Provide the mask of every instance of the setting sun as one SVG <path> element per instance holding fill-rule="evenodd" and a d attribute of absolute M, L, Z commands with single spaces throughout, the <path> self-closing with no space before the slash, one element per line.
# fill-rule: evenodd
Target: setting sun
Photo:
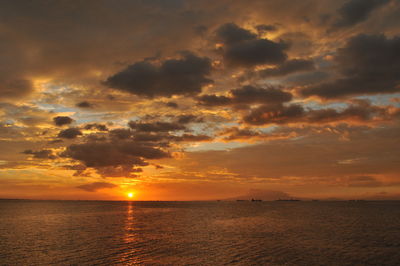
<path fill-rule="evenodd" d="M 130 192 L 127 194 L 128 198 L 133 198 L 134 194 L 131 192 Z"/>

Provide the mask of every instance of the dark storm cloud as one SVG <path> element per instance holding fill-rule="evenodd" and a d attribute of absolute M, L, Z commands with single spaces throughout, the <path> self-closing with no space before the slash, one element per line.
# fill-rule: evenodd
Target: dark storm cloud
<path fill-rule="evenodd" d="M 107 86 L 134 94 L 147 97 L 164 96 L 169 97 L 173 95 L 191 95 L 200 93 L 203 86 L 212 83 L 212 80 L 206 77 L 211 73 L 211 60 L 205 57 L 199 57 L 190 53 L 185 53 L 181 59 L 171 59 L 163 61 L 160 66 L 144 61 L 132 64 L 120 72 L 108 78 L 105 82 Z"/>
<path fill-rule="evenodd" d="M 91 134 L 85 135 L 87 141 L 94 141 L 92 142 L 101 141 L 106 141 L 107 139 L 107 137 L 103 135 L 93 134 L 95 133 Z"/>
<path fill-rule="evenodd" d="M 135 168 L 131 165 L 122 165 L 120 166 L 110 166 L 98 168 L 96 170 L 98 174 L 104 177 L 116 177 L 135 178 L 139 176 L 135 173 L 138 173 L 142 172 L 142 168 Z"/>
<path fill-rule="evenodd" d="M 313 60 L 303 59 L 293 59 L 287 61 L 275 68 L 265 69 L 266 70 L 261 70 L 258 72 L 259 76 L 264 77 L 276 77 L 288 75 L 294 73 L 306 71 L 310 71 L 315 69 L 315 66 Z"/>
<path fill-rule="evenodd" d="M 340 111 L 330 108 L 327 109 L 313 110 L 308 111 L 306 120 L 311 123 L 326 123 L 338 121 L 354 120 L 357 121 L 370 121 L 374 119 L 390 120 L 391 118 L 390 111 L 384 108 L 370 105 L 368 102 L 362 102 L 361 102 L 350 105 L 344 109 Z"/>
<path fill-rule="evenodd" d="M 354 95 L 367 94 L 392 93 L 400 91 L 400 37 L 396 36 L 390 39 L 383 35 L 359 35 L 350 39 L 343 48 L 338 49 L 337 53 L 334 60 L 338 69 L 343 76 L 331 82 L 322 83 L 318 85 L 305 88 L 300 92 L 304 96 L 310 96 L 315 95 L 324 98 L 337 98 Z"/>
<path fill-rule="evenodd" d="M 60 138 L 73 139 L 80 135 L 82 135 L 82 132 L 77 128 L 70 128 L 63 130 L 59 132 L 58 137 Z"/>
<path fill-rule="evenodd" d="M 73 119 L 67 116 L 56 116 L 58 117 L 54 117 L 53 120 L 55 124 L 55 125 L 60 126 L 71 124 L 73 121 Z"/>
<path fill-rule="evenodd" d="M 283 43 L 278 43 L 265 39 L 260 39 L 256 40 L 246 41 L 231 45 L 229 45 L 224 49 L 223 56 L 228 65 L 237 66 L 249 67 L 257 65 L 261 65 L 265 64 L 274 65 L 282 63 L 286 60 L 287 57 L 284 51 L 287 47 L 287 45 Z"/>
<path fill-rule="evenodd" d="M 186 133 L 182 134 L 178 131 L 191 131 L 187 126 L 192 123 L 199 123 L 204 122 L 203 118 L 190 114 L 185 115 L 180 115 L 174 118 L 174 122 L 160 122 L 160 121 L 145 123 L 147 122 L 140 122 L 130 121 L 128 124 L 131 129 L 117 129 L 110 132 L 112 136 L 121 139 L 132 139 L 136 141 L 157 143 L 161 145 L 169 146 L 169 142 L 194 142 L 199 141 L 199 142 L 212 140 L 211 136 L 200 134 L 198 135 Z M 172 134 L 177 130 L 179 134 Z"/>
<path fill-rule="evenodd" d="M 210 106 L 216 106 L 237 105 L 258 103 L 269 104 L 273 104 L 287 102 L 293 99 L 290 93 L 271 87 L 263 88 L 251 86 L 244 86 L 237 89 L 230 90 L 230 96 L 204 95 L 198 97 L 198 102 L 203 105 Z"/>
<path fill-rule="evenodd" d="M 257 35 L 248 30 L 239 27 L 235 24 L 230 23 L 220 26 L 216 31 L 216 39 L 224 44 L 224 46 L 220 48 L 225 62 L 229 65 L 234 66 L 239 66 L 248 67 L 267 64 L 274 65 L 282 63 L 286 60 L 287 56 L 285 51 L 288 47 L 287 43 L 280 42 L 276 42 L 266 39 L 261 39 L 257 37 Z"/>
<path fill-rule="evenodd" d="M 128 129 L 115 129 L 110 131 L 110 138 L 116 140 L 131 140 L 142 143 L 151 143 L 156 145 L 168 147 L 171 142 L 185 142 L 208 141 L 213 140 L 211 136 L 201 134 L 197 135 L 187 133 L 175 135 L 170 133 L 170 131 L 175 131 L 177 127 L 175 126 L 176 124 L 168 123 L 168 126 L 166 126 L 167 123 L 158 122 L 151 124 L 146 124 L 152 126 L 146 126 L 144 131 L 134 128 L 134 130 Z M 191 120 L 185 120 L 182 124 L 190 123 Z M 161 129 L 159 125 L 163 125 Z"/>
<path fill-rule="evenodd" d="M 216 36 L 217 40 L 227 45 L 236 43 L 248 40 L 253 40 L 257 39 L 257 35 L 253 33 L 248 30 L 241 28 L 235 24 L 233 23 L 228 23 L 219 27 L 216 31 Z"/>
<path fill-rule="evenodd" d="M 292 99 L 292 95 L 289 93 L 272 87 L 262 88 L 251 86 L 243 86 L 243 87 L 229 91 L 231 92 L 233 102 L 239 104 L 262 103 L 276 103 L 287 102 Z"/>
<path fill-rule="evenodd" d="M 225 139 L 228 140 L 234 140 L 243 138 L 247 139 L 248 138 L 254 138 L 260 136 L 261 133 L 259 131 L 253 130 L 249 128 L 243 128 L 233 127 L 225 129 L 218 134 L 221 136 L 225 136 Z"/>
<path fill-rule="evenodd" d="M 202 105 L 209 106 L 224 106 L 232 104 L 231 98 L 225 96 L 211 95 L 202 95 L 197 98 L 198 102 Z"/>
<path fill-rule="evenodd" d="M 135 141 L 144 142 L 155 142 L 161 144 L 159 145 L 163 145 L 163 144 L 167 146 L 169 145 L 169 141 L 172 135 L 169 134 L 164 132 L 155 132 L 157 133 L 151 132 L 135 132 L 132 137 Z"/>
<path fill-rule="evenodd" d="M 195 115 L 191 115 L 190 114 L 186 115 L 179 115 L 177 118 L 176 122 L 180 124 L 185 124 L 192 123 L 203 122 L 203 118 L 199 117 Z"/>
<path fill-rule="evenodd" d="M 297 74 L 286 78 L 285 81 L 289 84 L 293 86 L 311 86 L 311 84 L 317 84 L 325 81 L 330 79 L 331 78 L 331 74 L 327 72 L 316 70 L 318 71 L 313 71 L 302 73 Z"/>
<path fill-rule="evenodd" d="M 147 159 L 157 159 L 166 158 L 170 156 L 168 153 L 152 145 L 146 145 L 130 140 L 126 141 L 98 142 L 90 142 L 78 144 L 73 144 L 68 146 L 61 156 L 79 161 L 87 167 L 95 168 L 99 174 L 105 176 L 112 173 L 112 176 L 128 176 L 138 170 L 133 167 L 148 165 Z"/>
<path fill-rule="evenodd" d="M 129 129 L 125 129 L 121 128 L 122 129 L 114 129 L 109 132 L 111 138 L 122 139 L 127 139 L 132 137 L 134 132 L 133 131 Z"/>
<path fill-rule="evenodd" d="M 80 161 L 89 167 L 121 165 L 127 164 L 148 165 L 144 161 L 144 159 L 157 159 L 169 157 L 169 154 L 155 147 L 145 145 L 131 141 L 121 141 L 119 142 L 91 143 L 74 144 L 69 146 L 63 154 L 63 155 Z"/>
<path fill-rule="evenodd" d="M 102 124 L 94 123 L 90 123 L 92 124 L 86 124 L 84 127 L 84 129 L 88 130 L 92 130 L 95 129 L 99 131 L 108 131 L 108 129 L 106 125 Z"/>
<path fill-rule="evenodd" d="M 42 150 L 36 151 L 30 150 L 26 150 L 23 152 L 24 154 L 33 155 L 34 158 L 41 159 L 54 159 L 56 158 L 53 153 L 52 150 L 44 149 Z"/>
<path fill-rule="evenodd" d="M 176 108 L 175 109 L 179 107 L 179 105 L 177 103 L 173 102 L 168 102 L 164 104 L 167 106 L 172 108 Z"/>
<path fill-rule="evenodd" d="M 109 188 L 113 188 L 117 187 L 117 186 L 111 183 L 103 182 L 96 182 L 87 184 L 81 185 L 76 187 L 78 188 L 89 192 L 95 192 L 99 190 Z"/>
<path fill-rule="evenodd" d="M 148 132 L 166 132 L 179 130 L 183 130 L 186 128 L 182 124 L 173 122 L 161 122 L 147 123 L 131 121 L 128 124 L 130 128 L 137 130 L 135 131 Z"/>
<path fill-rule="evenodd" d="M 336 122 L 361 122 L 384 121 L 390 121 L 394 116 L 398 115 L 399 110 L 394 111 L 386 108 L 385 107 L 373 106 L 364 101 L 357 101 L 354 103 L 341 110 L 337 110 L 332 108 L 320 109 L 306 109 L 302 106 L 297 104 L 293 104 L 286 106 L 281 104 L 275 105 L 265 105 L 252 109 L 243 119 L 245 123 L 255 125 L 277 124 L 300 123 L 315 123 L 320 124 Z"/>
<path fill-rule="evenodd" d="M 244 122 L 248 124 L 256 125 L 273 124 L 285 124 L 296 120 L 302 118 L 305 112 L 304 108 L 300 105 L 296 104 L 292 104 L 288 106 L 283 105 L 279 104 L 277 105 L 264 105 L 260 107 L 253 109 L 249 114 L 244 117 Z"/>
<path fill-rule="evenodd" d="M 376 9 L 390 2 L 390 0 L 350 0 L 343 5 L 338 11 L 340 18 L 333 24 L 334 28 L 349 27 L 355 25 L 368 19 L 369 15 Z"/>
<path fill-rule="evenodd" d="M 92 108 L 93 106 L 94 105 L 87 101 L 83 101 L 78 103 L 77 102 L 76 107 L 85 108 Z"/>

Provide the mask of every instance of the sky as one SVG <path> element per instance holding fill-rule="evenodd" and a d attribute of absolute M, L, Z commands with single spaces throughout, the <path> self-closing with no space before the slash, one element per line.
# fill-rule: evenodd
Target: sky
<path fill-rule="evenodd" d="M 0 14 L 0 198 L 92 200 L 126 200 L 130 192 L 135 200 L 210 200 L 254 197 L 269 200 L 284 198 L 323 199 L 400 199 L 400 0 L 250 0 L 246 1 L 174 0 L 129 1 L 125 0 L 36 1 L 3 1 Z"/>

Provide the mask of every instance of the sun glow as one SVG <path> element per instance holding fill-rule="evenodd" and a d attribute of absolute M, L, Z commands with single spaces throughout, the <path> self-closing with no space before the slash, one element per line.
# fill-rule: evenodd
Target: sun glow
<path fill-rule="evenodd" d="M 129 198 L 133 198 L 134 194 L 135 193 L 130 192 L 128 193 L 127 194 L 128 199 Z"/>

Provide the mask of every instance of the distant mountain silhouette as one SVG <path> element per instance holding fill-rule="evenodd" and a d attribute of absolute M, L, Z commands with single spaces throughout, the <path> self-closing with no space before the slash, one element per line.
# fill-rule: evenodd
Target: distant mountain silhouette
<path fill-rule="evenodd" d="M 301 198 L 294 196 L 282 191 L 267 190 L 255 189 L 250 189 L 248 193 L 247 194 L 225 199 L 226 200 L 246 200 L 257 199 L 265 201 L 273 201 L 281 199 L 301 199 Z"/>
<path fill-rule="evenodd" d="M 311 198 L 298 197 L 287 193 L 282 191 L 269 190 L 255 189 L 250 189 L 247 194 L 242 195 L 234 197 L 224 199 L 222 200 L 233 201 L 237 200 L 242 201 L 250 201 L 254 199 L 265 201 L 279 201 L 279 200 L 283 201 L 298 200 L 309 201 L 313 200 L 318 201 L 338 201 L 361 200 L 373 200 L 371 201 L 378 200 L 400 200 L 400 194 L 383 192 L 372 194 L 357 195 L 344 197 Z"/>

